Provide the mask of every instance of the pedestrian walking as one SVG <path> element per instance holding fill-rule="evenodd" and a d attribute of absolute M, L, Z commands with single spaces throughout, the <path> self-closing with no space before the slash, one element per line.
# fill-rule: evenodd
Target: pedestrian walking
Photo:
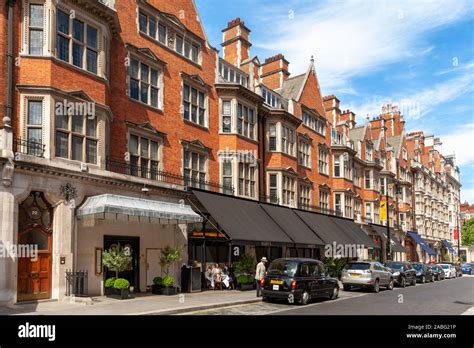
<path fill-rule="evenodd" d="M 256 285 L 257 293 L 257 297 L 261 297 L 261 288 L 260 281 L 265 277 L 266 271 L 266 265 L 267 261 L 266 257 L 262 257 L 261 261 L 257 264 L 256 269 L 255 279 L 257 284 Z"/>

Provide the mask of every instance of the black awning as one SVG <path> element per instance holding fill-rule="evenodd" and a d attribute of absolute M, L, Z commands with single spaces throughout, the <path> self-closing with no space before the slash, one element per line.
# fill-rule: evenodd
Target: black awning
<path fill-rule="evenodd" d="M 336 224 L 342 229 L 357 243 L 355 244 L 363 245 L 368 248 L 381 248 L 376 245 L 373 241 L 354 221 L 342 218 L 335 217 L 331 217 L 335 224 Z"/>
<path fill-rule="evenodd" d="M 354 240 L 347 236 L 341 228 L 333 222 L 329 216 L 317 213 L 301 211 L 302 210 L 294 210 L 295 213 L 312 229 L 325 244 L 331 244 L 335 242 L 339 244 L 354 244 Z"/>
<path fill-rule="evenodd" d="M 260 205 L 266 212 L 289 236 L 298 246 L 311 247 L 318 245 L 323 245 L 325 244 L 290 208 L 261 203 Z"/>
<path fill-rule="evenodd" d="M 370 228 L 376 232 L 381 238 L 385 246 L 387 240 L 387 236 L 386 231 L 387 233 L 387 228 L 386 226 L 370 224 Z M 390 230 L 391 234 L 390 240 L 391 238 L 392 251 L 397 252 L 406 252 L 405 248 L 402 245 L 394 236 L 393 233 L 394 233 L 393 229 Z"/>
<path fill-rule="evenodd" d="M 196 190 L 192 190 L 195 196 L 223 229 L 225 234 L 235 243 L 255 244 L 263 242 L 278 245 L 295 244 L 260 206 L 258 202 L 229 196 Z"/>

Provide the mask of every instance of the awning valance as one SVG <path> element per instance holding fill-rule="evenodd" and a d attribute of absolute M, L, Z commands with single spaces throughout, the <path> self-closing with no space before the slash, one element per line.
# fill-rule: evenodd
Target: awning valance
<path fill-rule="evenodd" d="M 199 201 L 212 216 L 222 228 L 224 233 L 231 239 L 233 243 L 255 244 L 268 243 L 272 245 L 294 245 L 295 243 L 267 213 L 263 209 L 258 202 L 245 199 L 197 190 L 193 190 L 194 194 Z"/>
<path fill-rule="evenodd" d="M 354 221 L 347 219 L 335 217 L 330 217 L 335 223 L 337 225 L 348 235 L 356 242 L 356 244 L 362 245 L 367 248 L 380 248 L 373 241 Z"/>
<path fill-rule="evenodd" d="M 444 246 L 448 249 L 450 253 L 455 254 L 457 254 L 456 250 L 454 248 L 449 241 L 443 239 L 442 242 Z"/>
<path fill-rule="evenodd" d="M 381 238 L 384 245 L 386 244 L 387 238 L 386 229 L 388 228 L 385 226 L 369 224 L 370 228 L 378 234 Z M 391 237 L 390 235 L 392 250 L 394 252 L 406 252 L 405 248 L 402 245 L 395 237 L 394 239 L 393 230 L 392 228 L 391 230 Z"/>
<path fill-rule="evenodd" d="M 408 234 L 415 242 L 421 246 L 424 251 L 430 255 L 437 255 L 437 253 L 415 232 L 410 232 L 409 230 Z"/>
<path fill-rule="evenodd" d="M 175 220 L 180 223 L 187 223 L 202 222 L 202 217 L 196 213 L 188 205 L 165 202 L 110 194 L 104 194 L 87 198 L 83 205 L 77 211 L 76 216 L 80 218 L 86 216 L 101 214 L 114 214 L 160 219 Z"/>

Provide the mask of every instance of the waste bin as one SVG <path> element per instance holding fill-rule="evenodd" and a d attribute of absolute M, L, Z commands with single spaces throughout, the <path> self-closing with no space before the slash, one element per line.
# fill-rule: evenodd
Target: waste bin
<path fill-rule="evenodd" d="M 201 292 L 201 267 L 195 267 L 183 265 L 181 269 L 181 292 L 189 293 L 194 292 Z"/>

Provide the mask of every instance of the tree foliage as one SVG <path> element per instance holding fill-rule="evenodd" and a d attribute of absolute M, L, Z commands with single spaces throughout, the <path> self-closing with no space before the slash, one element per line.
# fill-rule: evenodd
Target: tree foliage
<path fill-rule="evenodd" d="M 467 246 L 474 245 L 474 218 L 465 222 L 462 229 L 462 244 L 463 246 Z"/>
<path fill-rule="evenodd" d="M 114 246 L 107 250 L 103 252 L 103 262 L 104 266 L 110 270 L 116 273 L 116 278 L 118 278 L 120 272 L 127 270 L 130 265 L 132 261 L 132 256 L 127 254 L 123 248 L 119 244 L 116 246 Z"/>
<path fill-rule="evenodd" d="M 176 247 L 166 246 L 162 251 L 159 263 L 164 273 L 168 276 L 169 274 L 169 269 L 172 263 L 180 261 L 182 259 L 181 255 L 182 251 L 181 247 Z"/>
<path fill-rule="evenodd" d="M 255 262 L 253 256 L 246 254 L 245 253 L 237 263 L 236 262 L 235 268 L 235 272 L 238 274 L 249 274 L 253 272 L 254 272 Z"/>

